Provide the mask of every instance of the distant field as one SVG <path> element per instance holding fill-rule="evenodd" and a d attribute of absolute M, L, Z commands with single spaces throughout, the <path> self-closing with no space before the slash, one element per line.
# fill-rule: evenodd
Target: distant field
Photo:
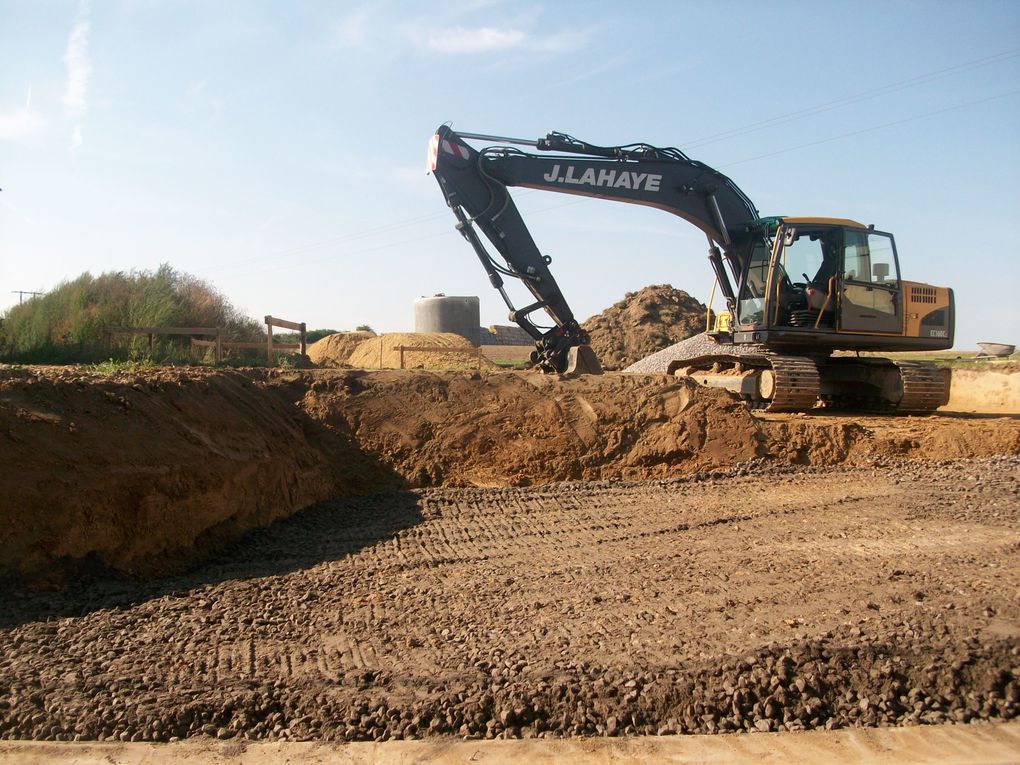
<path fill-rule="evenodd" d="M 862 356 L 878 356 L 905 360 L 932 361 L 941 363 L 956 368 L 986 368 L 1004 371 L 1020 363 L 1020 353 L 1015 353 L 1008 357 L 998 358 L 978 357 L 978 351 L 965 351 L 949 350 L 930 352 L 900 352 L 894 353 L 872 352 L 863 353 Z"/>
<path fill-rule="evenodd" d="M 530 361 L 530 355 L 535 349 L 534 345 L 519 346 L 487 345 L 483 345 L 482 350 L 485 357 L 500 366 L 514 366 L 523 365 Z"/>

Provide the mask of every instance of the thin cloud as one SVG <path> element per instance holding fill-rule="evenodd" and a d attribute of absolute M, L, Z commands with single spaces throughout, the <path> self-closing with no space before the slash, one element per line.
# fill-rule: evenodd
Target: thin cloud
<path fill-rule="evenodd" d="M 566 31 L 543 36 L 532 35 L 517 27 L 496 27 L 488 26 L 471 28 L 456 26 L 428 31 L 423 35 L 418 35 L 416 40 L 419 46 L 435 52 L 452 55 L 465 55 L 503 51 L 518 51 L 556 54 L 576 50 L 585 46 L 592 35 L 590 30 Z"/>
<path fill-rule="evenodd" d="M 45 120 L 39 113 L 32 110 L 31 105 L 31 89 L 29 89 L 25 105 L 18 109 L 8 112 L 0 112 L 0 140 L 15 140 L 27 137 L 41 128 L 45 125 Z"/>
<path fill-rule="evenodd" d="M 448 54 L 471 54 L 519 48 L 527 41 L 526 35 L 518 29 L 503 29 L 492 27 L 482 27 L 476 28 L 452 27 L 447 29 L 433 31 L 427 34 L 425 45 L 429 49 Z"/>
<path fill-rule="evenodd" d="M 88 84 L 91 73 L 91 63 L 88 53 L 88 37 L 91 24 L 87 17 L 89 9 L 87 1 L 83 0 L 80 5 L 77 19 L 70 34 L 63 58 L 67 71 L 63 99 L 65 115 L 75 121 L 69 147 L 72 154 L 82 145 L 82 128 L 81 123 L 87 112 L 87 94 Z"/>
<path fill-rule="evenodd" d="M 87 110 L 87 86 L 91 71 L 91 63 L 87 51 L 90 22 L 86 20 L 79 20 L 75 24 L 69 37 L 67 46 L 63 57 L 67 70 L 63 102 L 66 115 L 72 118 L 83 118 Z"/>
<path fill-rule="evenodd" d="M 367 8 L 359 8 L 350 14 L 336 26 L 335 33 L 337 42 L 343 47 L 361 47 L 365 45 L 368 39 L 368 24 L 369 12 Z"/>

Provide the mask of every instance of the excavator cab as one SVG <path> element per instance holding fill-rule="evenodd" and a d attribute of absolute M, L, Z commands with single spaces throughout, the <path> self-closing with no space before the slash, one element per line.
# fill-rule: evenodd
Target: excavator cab
<path fill-rule="evenodd" d="M 782 218 L 769 235 L 748 244 L 739 280 L 734 337 L 735 342 L 757 342 L 780 348 L 809 348 L 826 352 L 838 348 L 862 350 L 887 350 L 897 347 L 899 337 L 914 347 L 920 342 L 934 349 L 946 346 L 952 335 L 948 312 L 942 316 L 945 329 L 923 339 L 908 331 L 909 305 L 919 292 L 901 280 L 894 236 L 851 220 L 814 218 Z M 927 309 L 915 305 L 914 319 Z M 948 303 L 948 296 L 938 302 Z"/>

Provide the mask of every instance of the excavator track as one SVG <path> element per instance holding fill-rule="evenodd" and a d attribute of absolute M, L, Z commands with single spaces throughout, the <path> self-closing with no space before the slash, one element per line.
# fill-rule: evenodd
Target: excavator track
<path fill-rule="evenodd" d="M 774 382 L 771 399 L 764 411 L 773 412 L 793 412 L 806 411 L 814 408 L 818 400 L 820 391 L 820 379 L 817 366 L 811 359 L 791 356 L 767 356 L 771 366 L 771 372 Z"/>
<path fill-rule="evenodd" d="M 736 355 L 732 354 L 713 354 L 673 362 L 668 369 L 668 374 L 679 374 L 693 378 L 703 385 L 726 388 L 740 395 L 750 408 L 774 412 L 798 412 L 812 410 L 818 402 L 820 391 L 820 377 L 817 364 L 810 358 L 795 356 L 779 356 L 767 354 Z"/>
<path fill-rule="evenodd" d="M 950 376 L 949 371 L 925 362 L 893 361 L 900 374 L 903 396 L 894 406 L 894 412 L 931 412 L 948 403 Z"/>

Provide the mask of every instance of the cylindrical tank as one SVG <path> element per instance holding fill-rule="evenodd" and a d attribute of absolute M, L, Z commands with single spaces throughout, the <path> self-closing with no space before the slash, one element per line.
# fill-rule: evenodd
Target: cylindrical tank
<path fill-rule="evenodd" d="M 479 300 L 478 296 L 449 296 L 439 294 L 431 297 L 421 297 L 415 300 L 414 306 L 415 324 L 415 332 L 421 333 L 442 332 L 455 333 L 464 337 L 473 345 L 477 346 L 479 342 L 480 316 Z"/>

